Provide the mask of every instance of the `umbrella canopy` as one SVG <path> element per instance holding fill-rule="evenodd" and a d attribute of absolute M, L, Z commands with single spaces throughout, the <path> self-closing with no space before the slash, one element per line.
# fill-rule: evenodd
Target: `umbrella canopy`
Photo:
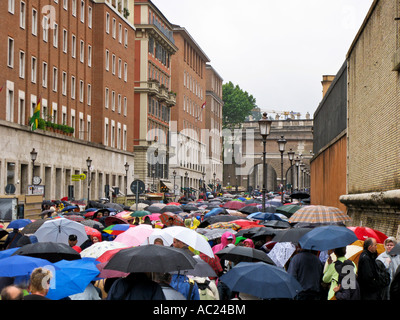
<path fill-rule="evenodd" d="M 318 251 L 322 251 L 337 248 L 344 247 L 358 240 L 357 237 L 353 231 L 345 227 L 337 226 L 322 226 L 314 229 L 304 235 L 299 239 L 299 243 L 302 248 L 312 250 Z"/>
<path fill-rule="evenodd" d="M 96 266 L 97 262 L 93 259 L 89 258 L 82 258 L 82 259 L 71 261 L 62 260 L 58 262 L 54 263 L 54 273 L 55 273 L 50 281 L 50 289 L 46 296 L 48 298 L 54 300 L 58 300 L 69 296 L 70 295 L 83 292 L 89 283 L 100 273 Z"/>
<path fill-rule="evenodd" d="M 316 223 L 331 223 L 342 222 L 352 220 L 349 216 L 339 209 L 335 207 L 324 206 L 314 205 L 310 205 L 301 208 L 292 215 L 289 220 L 290 223 L 298 222 L 311 223 L 315 224 Z"/>
<path fill-rule="evenodd" d="M 10 277 L 25 276 L 30 274 L 35 268 L 40 267 L 50 266 L 52 264 L 47 260 L 43 259 L 34 257 L 18 255 L 13 255 L 8 257 L 1 259 L 0 268 L 0 277 Z"/>
<path fill-rule="evenodd" d="M 209 263 L 208 263 L 202 259 L 197 255 L 192 257 L 196 260 L 196 264 L 194 268 L 185 270 L 179 271 L 179 273 L 191 276 L 198 277 L 216 277 L 217 275 L 216 273 Z M 170 272 L 173 273 L 177 273 L 176 271 L 174 272 Z"/>
<path fill-rule="evenodd" d="M 224 208 L 232 210 L 239 210 L 245 207 L 246 205 L 246 204 L 240 201 L 236 201 L 232 200 L 227 202 L 223 205 Z"/>
<path fill-rule="evenodd" d="M 134 225 L 126 224 L 114 224 L 116 225 L 111 225 L 103 229 L 102 232 L 107 233 L 112 235 L 116 235 L 116 236 L 128 230 L 129 228 L 134 227 Z"/>
<path fill-rule="evenodd" d="M 277 234 L 275 236 L 272 240 L 272 241 L 277 242 L 287 242 L 298 243 L 299 239 L 304 235 L 314 229 L 312 228 L 289 228 L 291 229 L 286 229 L 282 230 Z"/>
<path fill-rule="evenodd" d="M 220 280 L 228 286 L 233 291 L 247 293 L 262 299 L 287 298 L 292 299 L 303 289 L 296 279 L 281 268 L 262 262 L 241 262 L 225 274 L 220 277 Z"/>
<path fill-rule="evenodd" d="M 160 221 L 165 225 L 170 226 L 184 226 L 184 221 L 182 217 L 176 214 L 169 212 L 163 212 L 159 217 Z"/>
<path fill-rule="evenodd" d="M 135 217 L 143 217 L 147 215 L 150 215 L 151 213 L 151 212 L 144 210 L 139 210 L 137 211 L 136 211 L 130 214 L 130 216 Z"/>
<path fill-rule="evenodd" d="M 136 209 L 136 204 L 133 204 L 130 208 L 130 210 L 134 211 L 135 210 L 142 210 L 146 209 L 149 205 L 150 204 L 143 203 L 139 203 L 138 202 L 137 207 Z"/>
<path fill-rule="evenodd" d="M 10 256 L 16 251 L 20 248 L 18 247 L 13 248 L 4 250 L 2 250 L 0 252 L 0 260 L 6 258 Z"/>
<path fill-rule="evenodd" d="M 278 216 L 273 213 L 265 212 L 256 212 L 251 214 L 247 217 L 250 219 L 261 220 L 275 220 L 282 221 L 282 219 Z"/>
<path fill-rule="evenodd" d="M 290 224 L 286 221 L 271 220 L 269 221 L 262 222 L 262 226 L 263 225 L 267 227 L 277 228 L 281 229 L 285 229 L 290 228 Z"/>
<path fill-rule="evenodd" d="M 171 247 L 150 244 L 145 246 L 140 246 L 121 250 L 113 256 L 104 268 L 114 270 L 125 272 L 169 272 L 179 270 L 194 269 L 196 262 L 193 257 L 186 253 L 184 250 Z"/>
<path fill-rule="evenodd" d="M 179 226 L 167 227 L 169 228 L 162 229 L 163 233 L 179 240 L 183 242 L 194 249 L 199 251 L 209 256 L 210 257 L 214 257 L 212 250 L 210 245 L 204 237 L 195 231 L 191 229 Z"/>
<path fill-rule="evenodd" d="M 290 198 L 297 199 L 305 199 L 310 197 L 310 194 L 303 192 L 293 192 L 290 196 Z"/>
<path fill-rule="evenodd" d="M 302 207 L 298 205 L 294 205 L 292 204 L 290 205 L 284 205 L 276 208 L 276 212 L 278 213 L 282 213 L 283 214 L 289 218 L 297 211 Z"/>
<path fill-rule="evenodd" d="M 148 216 L 150 219 L 150 221 L 155 221 L 160 220 L 160 215 L 162 214 L 158 213 L 151 213 L 153 214 L 149 214 Z"/>
<path fill-rule="evenodd" d="M 149 236 L 153 233 L 153 229 L 151 225 L 143 224 L 142 224 L 135 227 L 129 229 L 123 233 L 122 233 L 115 238 L 114 242 L 119 242 L 124 244 L 127 246 L 138 246 L 145 242 Z"/>
<path fill-rule="evenodd" d="M 248 247 L 240 246 L 228 246 L 221 250 L 216 253 L 217 257 L 218 255 L 221 260 L 228 260 L 233 262 L 236 264 L 240 262 L 247 262 L 262 261 L 269 264 L 275 265 L 271 258 L 269 258 L 267 254 L 261 250 L 256 249 Z"/>
<path fill-rule="evenodd" d="M 149 211 L 151 213 L 161 213 L 161 209 L 163 208 L 158 206 L 154 204 L 149 206 L 146 209 L 146 211 Z"/>
<path fill-rule="evenodd" d="M 198 207 L 194 204 L 185 204 L 187 205 L 183 205 L 182 208 L 184 212 L 189 212 L 198 210 Z"/>
<path fill-rule="evenodd" d="M 15 251 L 13 255 L 19 255 L 35 257 L 47 260 L 53 263 L 64 259 L 67 260 L 73 260 L 80 259 L 82 256 L 68 245 L 63 243 L 47 242 L 38 242 L 31 244 L 27 244 Z"/>
<path fill-rule="evenodd" d="M 237 220 L 237 217 L 229 215 L 216 215 L 218 216 L 213 216 L 205 218 L 200 224 L 199 227 L 204 228 L 215 223 L 220 222 L 228 222 L 232 221 Z M 246 218 L 243 219 L 247 219 L 247 216 Z"/>
<path fill-rule="evenodd" d="M 385 239 L 389 237 L 385 235 L 385 234 L 377 230 L 371 228 L 365 227 L 348 227 L 348 229 L 352 230 L 356 235 L 359 240 L 365 241 L 367 238 L 371 237 L 376 239 L 377 243 L 384 243 Z"/>
<path fill-rule="evenodd" d="M 85 226 L 89 226 L 89 227 L 97 229 L 101 231 L 104 229 L 104 225 L 100 222 L 93 220 L 83 220 L 85 221 L 81 221 L 81 225 L 82 224 Z"/>
<path fill-rule="evenodd" d="M 51 219 L 39 219 L 30 223 L 24 227 L 21 231 L 22 234 L 33 234 L 39 229 L 41 225 Z"/>
<path fill-rule="evenodd" d="M 128 221 L 122 218 L 121 218 L 114 216 L 109 216 L 105 218 L 104 221 L 106 227 L 115 224 L 128 224 Z"/>
<path fill-rule="evenodd" d="M 30 219 L 17 219 L 12 221 L 11 221 L 7 227 L 7 229 L 18 229 L 22 228 L 26 226 L 32 222 Z"/>
<path fill-rule="evenodd" d="M 86 218 L 80 215 L 64 215 L 63 217 L 70 220 L 78 222 L 84 221 L 85 219 Z"/>
<path fill-rule="evenodd" d="M 85 231 L 87 235 L 93 237 L 97 237 L 99 240 L 100 242 L 102 239 L 101 232 L 98 230 L 94 228 L 92 228 L 88 226 L 84 226 Z"/>
<path fill-rule="evenodd" d="M 85 231 L 85 227 L 81 223 L 69 220 L 65 218 L 61 218 L 59 219 L 54 219 L 46 221 L 34 234 L 37 238 L 39 242 L 54 242 L 68 244 L 69 235 L 73 234 L 77 235 L 77 246 L 79 246 L 88 239 Z"/>
<path fill-rule="evenodd" d="M 249 214 L 251 214 L 257 212 L 261 211 L 260 210 L 256 205 L 248 205 L 238 210 L 242 213 Z"/>
<path fill-rule="evenodd" d="M 230 233 L 235 234 L 238 232 L 232 229 L 227 229 L 223 228 L 225 229 L 204 229 L 200 231 L 197 229 L 195 230 L 199 233 L 203 235 L 209 240 L 213 240 L 219 238 L 221 238 L 222 234 L 226 232 L 227 231 L 232 232 Z"/>
<path fill-rule="evenodd" d="M 113 241 L 101 241 L 103 242 L 98 242 L 81 251 L 80 256 L 83 257 L 89 258 L 93 258 L 97 259 L 105 253 L 111 250 L 126 248 L 128 247 L 125 244 Z"/>
<path fill-rule="evenodd" d="M 164 207 L 158 212 L 160 213 L 171 212 L 175 213 L 180 212 L 184 211 L 183 210 L 181 206 L 172 205 L 168 205 Z"/>

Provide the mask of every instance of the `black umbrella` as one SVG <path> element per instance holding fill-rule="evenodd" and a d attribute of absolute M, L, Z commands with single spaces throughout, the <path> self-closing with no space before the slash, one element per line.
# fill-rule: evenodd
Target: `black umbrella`
<path fill-rule="evenodd" d="M 146 211 L 149 211 L 151 213 L 161 213 L 161 207 L 153 205 L 149 205 L 151 206 L 146 207 Z"/>
<path fill-rule="evenodd" d="M 305 199 L 310 197 L 310 194 L 303 192 L 293 192 L 290 196 L 290 198 L 297 199 Z"/>
<path fill-rule="evenodd" d="M 238 210 L 240 212 L 245 214 L 249 214 L 257 212 L 259 212 L 262 210 L 256 206 L 246 206 Z"/>
<path fill-rule="evenodd" d="M 298 240 L 305 234 L 314 229 L 312 228 L 289 228 L 291 229 L 287 229 L 283 230 L 276 235 L 272 240 L 272 241 L 279 242 L 289 242 L 298 243 Z"/>
<path fill-rule="evenodd" d="M 175 213 L 180 212 L 184 211 L 183 210 L 181 206 L 172 205 L 168 205 L 164 207 L 159 211 L 159 213 L 170 212 Z M 196 209 L 197 211 L 197 208 Z"/>
<path fill-rule="evenodd" d="M 187 204 L 183 206 L 182 207 L 183 211 L 187 212 L 196 211 L 198 210 L 198 207 L 196 205 L 192 204 Z"/>
<path fill-rule="evenodd" d="M 256 232 L 250 235 L 251 238 L 254 239 L 260 237 L 270 236 L 274 236 L 278 234 L 281 230 L 279 230 L 269 227 L 264 227 L 262 228 L 261 228 Z"/>
<path fill-rule="evenodd" d="M 217 252 L 216 255 L 222 260 L 228 260 L 233 262 L 236 264 L 240 262 L 251 262 L 262 261 L 272 265 L 276 265 L 275 264 L 272 259 L 264 252 L 260 250 L 248 247 L 240 246 L 229 246 Z"/>
<path fill-rule="evenodd" d="M 281 229 L 285 229 L 290 228 L 290 223 L 286 222 L 288 221 L 273 220 L 269 220 L 269 221 L 262 222 L 261 224 L 267 227 L 277 228 Z"/>
<path fill-rule="evenodd" d="M 34 234 L 40 227 L 43 223 L 49 220 L 50 219 L 39 219 L 32 222 L 24 227 L 21 231 L 22 234 Z"/>
<path fill-rule="evenodd" d="M 108 269 L 131 273 L 132 272 L 168 272 L 180 270 L 193 269 L 196 264 L 196 260 L 182 249 L 172 247 L 149 244 L 144 246 L 139 246 L 120 250 L 113 256 L 105 266 L 104 269 Z"/>
<path fill-rule="evenodd" d="M 62 260 L 75 260 L 81 258 L 80 254 L 68 245 L 63 243 L 47 242 L 36 242 L 38 243 L 29 244 L 25 245 L 14 252 L 13 255 L 21 255 L 35 257 L 47 260 L 53 263 Z"/>

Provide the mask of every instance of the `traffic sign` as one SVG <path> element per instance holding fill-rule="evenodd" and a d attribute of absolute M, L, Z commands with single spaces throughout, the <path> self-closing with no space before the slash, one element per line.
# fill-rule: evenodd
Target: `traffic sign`
<path fill-rule="evenodd" d="M 71 176 L 72 180 L 72 181 L 76 181 L 85 180 L 86 179 L 86 175 L 84 174 L 76 174 L 78 175 L 73 175 Z"/>
<path fill-rule="evenodd" d="M 145 189 L 145 183 L 143 181 L 139 180 L 135 180 L 131 183 L 130 188 L 133 194 L 137 194 L 136 193 L 140 194 L 144 193 Z"/>

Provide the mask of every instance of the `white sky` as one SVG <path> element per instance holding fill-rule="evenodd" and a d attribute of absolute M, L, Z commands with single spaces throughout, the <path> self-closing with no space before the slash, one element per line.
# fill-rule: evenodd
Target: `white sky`
<path fill-rule="evenodd" d="M 253 0 L 249 1 L 229 0 L 151 0 L 170 22 L 184 27 L 191 35 L 210 59 L 210 63 L 224 79 L 224 83 L 231 81 L 255 97 L 258 107 L 264 110 L 290 111 L 299 112 L 304 116 L 306 112 L 313 114 L 322 98 L 322 88 L 321 81 L 323 75 L 335 75 L 343 64 L 348 50 L 364 19 L 371 5 L 374 0 Z"/>

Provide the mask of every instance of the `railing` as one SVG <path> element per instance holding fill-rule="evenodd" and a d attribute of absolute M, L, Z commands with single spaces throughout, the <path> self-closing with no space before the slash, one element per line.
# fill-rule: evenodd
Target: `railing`
<path fill-rule="evenodd" d="M 160 22 L 157 21 L 153 19 L 152 24 L 157 27 L 158 30 L 164 35 L 175 45 L 175 41 L 173 37 L 173 32 L 163 27 Z"/>

